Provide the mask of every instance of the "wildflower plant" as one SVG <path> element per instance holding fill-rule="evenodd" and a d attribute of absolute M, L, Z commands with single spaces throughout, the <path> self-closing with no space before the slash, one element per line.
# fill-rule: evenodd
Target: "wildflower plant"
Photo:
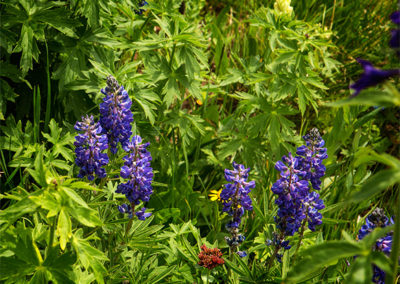
<path fill-rule="evenodd" d="M 199 260 L 198 265 L 199 265 L 206 268 L 210 270 L 225 263 L 224 259 L 222 257 L 222 252 L 217 248 L 207 248 L 205 244 L 201 246 L 201 251 L 198 255 Z"/>
<path fill-rule="evenodd" d="M 233 166 L 234 170 L 225 169 L 225 178 L 229 183 L 225 184 L 220 196 L 223 206 L 222 211 L 227 213 L 233 218 L 227 223 L 226 227 L 232 237 L 225 237 L 225 239 L 232 252 L 236 252 L 241 243 L 245 240 L 245 236 L 239 233 L 239 228 L 244 212 L 253 210 L 251 198 L 249 196 L 251 189 L 255 187 L 255 181 L 247 181 L 250 168 L 245 169 L 244 165 L 233 162 Z M 237 251 L 237 254 L 244 258 L 247 254 L 241 251 Z"/>
<path fill-rule="evenodd" d="M 145 149 L 149 146 L 149 142 L 142 144 L 142 138 L 139 136 L 133 136 L 131 141 L 122 148 L 128 153 L 124 158 L 124 165 L 121 169 L 121 177 L 128 180 L 127 182 L 119 184 L 116 192 L 124 194 L 130 203 L 131 204 L 124 204 L 119 207 L 120 213 L 127 213 L 131 219 L 136 206 L 140 204 L 140 201 L 145 202 L 149 201 L 150 196 L 153 192 L 152 187 L 153 172 L 150 163 L 152 159 L 150 152 Z M 151 215 L 151 213 L 145 213 L 146 208 L 143 208 L 135 213 L 140 220 L 143 220 Z"/>
<path fill-rule="evenodd" d="M 325 207 L 323 201 L 319 198 L 319 194 L 312 190 L 320 190 L 321 180 L 325 173 L 326 168 L 321 162 L 327 158 L 326 149 L 324 147 L 324 141 L 315 127 L 308 134 L 303 137 L 307 145 L 300 146 L 296 152 L 299 156 L 294 156 L 290 153 L 275 164 L 275 168 L 280 172 L 280 178 L 273 185 L 271 189 L 273 193 L 277 195 L 275 203 L 279 207 L 275 221 L 279 232 L 274 232 L 273 236 L 273 240 L 269 240 L 267 244 L 275 246 L 274 254 L 271 260 L 275 257 L 280 261 L 282 256 L 278 251 L 282 248 L 288 251 L 291 247 L 286 237 L 292 236 L 301 229 L 300 234 L 300 243 L 307 223 L 310 231 L 315 231 L 317 225 L 322 224 L 322 214 L 318 211 Z M 296 250 L 296 252 L 301 244 L 299 243 Z"/>
<path fill-rule="evenodd" d="M 130 108 L 131 108 L 132 102 L 127 92 L 124 87 L 119 85 L 116 79 L 112 76 L 108 76 L 107 81 L 107 86 L 103 89 L 101 91 L 105 96 L 102 103 L 100 105 L 100 123 L 103 129 L 103 133 L 107 135 L 111 153 L 115 154 L 118 150 L 117 146 L 119 142 L 123 146 L 127 145 L 132 134 L 131 128 L 131 124 L 133 121 L 133 115 Z"/>
<path fill-rule="evenodd" d="M 83 178 L 86 176 L 89 180 L 93 180 L 95 177 L 102 178 L 106 177 L 106 172 L 103 166 L 108 165 L 109 159 L 107 154 L 102 152 L 108 148 L 108 141 L 107 136 L 103 134 L 102 128 L 98 122 L 94 122 L 93 116 L 82 117 L 82 121 L 75 124 L 74 128 L 78 131 L 83 131 L 83 133 L 78 134 L 75 138 L 75 151 L 76 157 L 75 162 L 80 169 L 78 176 L 79 178 Z"/>

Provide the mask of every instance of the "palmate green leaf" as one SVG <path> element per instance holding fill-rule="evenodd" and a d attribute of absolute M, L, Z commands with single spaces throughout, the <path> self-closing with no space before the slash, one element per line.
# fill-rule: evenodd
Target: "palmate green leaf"
<path fill-rule="evenodd" d="M 163 92 L 165 95 L 163 99 L 163 102 L 165 102 L 167 108 L 172 104 L 175 98 L 175 97 L 179 97 L 180 93 L 178 85 L 175 78 L 173 77 L 172 77 L 168 79 L 163 89 Z"/>
<path fill-rule="evenodd" d="M 33 276 L 29 282 L 29 284 L 39 284 L 48 282 L 48 280 L 46 274 L 46 269 L 38 269 L 40 270 L 36 270 Z"/>
<path fill-rule="evenodd" d="M 18 259 L 14 257 L 0 257 L 0 280 L 13 279 L 33 273 L 35 269 L 35 265 L 26 262 L 22 260 Z"/>
<path fill-rule="evenodd" d="M 39 10 L 38 12 L 33 14 L 32 16 L 36 21 L 44 23 L 58 30 L 66 35 L 70 37 L 77 38 L 77 36 L 74 31 L 74 28 L 82 25 L 77 20 L 69 15 L 69 11 L 63 8 L 59 8 L 55 9 L 49 9 L 51 10 L 45 9 Z"/>
<path fill-rule="evenodd" d="M 108 261 L 108 258 L 104 254 L 104 253 L 99 250 L 95 248 L 89 243 L 88 238 L 84 239 L 82 237 L 83 233 L 83 229 L 79 229 L 72 235 L 72 244 L 79 259 L 83 266 L 87 269 L 91 268 L 95 274 L 97 282 L 104 283 L 104 277 L 107 275 L 107 271 L 103 264 L 104 261 Z"/>
<path fill-rule="evenodd" d="M 368 200 L 375 195 L 388 188 L 396 184 L 396 183 L 400 183 L 400 170 L 397 168 L 393 169 L 382 170 L 375 174 L 366 181 L 362 186 L 360 190 L 352 195 L 349 202 L 359 202 L 364 200 Z"/>
<path fill-rule="evenodd" d="M 29 196 L 30 200 L 31 200 L 39 206 L 40 206 L 44 209 L 49 211 L 47 215 L 48 218 L 51 217 L 55 216 L 60 212 L 62 204 L 61 203 L 61 198 L 58 193 L 52 190 L 50 190 L 46 189 L 42 194 L 37 196 L 33 195 Z"/>
<path fill-rule="evenodd" d="M 39 153 L 37 153 L 34 163 L 34 170 L 32 169 L 27 169 L 27 170 L 30 174 L 40 186 L 44 187 L 47 185 L 46 178 L 46 169 L 44 165 L 43 158 L 44 147 L 43 146 L 39 148 Z"/>
<path fill-rule="evenodd" d="M 34 32 L 33 31 L 31 27 L 24 24 L 22 27 L 21 31 L 20 40 L 20 46 L 22 49 L 22 54 L 20 62 L 20 67 L 22 70 L 23 74 L 27 74 L 28 70 L 32 69 L 32 59 L 34 56 L 37 60 L 38 54 L 38 49 L 36 43 L 36 42 L 33 37 Z"/>
<path fill-rule="evenodd" d="M 52 279 L 60 283 L 75 283 L 73 277 L 74 277 L 73 272 L 73 266 L 77 260 L 76 254 L 71 251 L 58 255 L 58 249 L 54 248 L 48 251 L 48 254 L 45 260 L 42 264 L 40 268 L 48 271 Z"/>
<path fill-rule="evenodd" d="M 324 243 L 312 246 L 302 252 L 303 257 L 294 267 L 293 266 L 288 274 L 287 281 L 291 283 L 297 283 L 306 278 L 310 274 L 326 266 L 328 266 L 332 263 L 337 261 L 342 258 L 363 254 L 364 250 L 363 250 L 362 246 L 356 243 L 345 241 L 329 241 Z"/>
<path fill-rule="evenodd" d="M 25 196 L 16 203 L 8 207 L 4 210 L 0 211 L 0 224 L 1 226 L 0 231 L 2 231 L 12 224 L 17 220 L 23 216 L 23 215 L 31 213 L 36 211 L 39 204 L 35 203 L 30 197 L 37 197 L 41 195 L 44 191 L 44 189 L 40 189 L 31 193 L 29 196 Z M 7 226 L 3 226 L 4 223 Z"/>

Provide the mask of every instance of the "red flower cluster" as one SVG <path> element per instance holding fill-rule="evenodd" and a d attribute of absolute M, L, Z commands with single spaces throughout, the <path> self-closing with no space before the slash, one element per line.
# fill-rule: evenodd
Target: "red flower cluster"
<path fill-rule="evenodd" d="M 201 251 L 198 256 L 200 261 L 198 263 L 199 265 L 209 269 L 212 269 L 219 265 L 220 265 L 224 264 L 224 260 L 221 258 L 222 254 L 218 248 L 211 249 L 206 247 L 205 245 L 200 246 L 202 251 Z"/>

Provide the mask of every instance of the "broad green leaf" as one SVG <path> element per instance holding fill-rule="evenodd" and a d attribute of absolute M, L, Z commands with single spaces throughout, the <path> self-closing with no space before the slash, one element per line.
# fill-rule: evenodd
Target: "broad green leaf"
<path fill-rule="evenodd" d="M 400 173 L 399 169 L 389 169 L 387 170 L 382 170 L 377 173 L 368 179 L 362 186 L 360 190 L 352 195 L 349 202 L 358 202 L 369 199 L 375 195 L 395 184 L 400 182 Z"/>
<path fill-rule="evenodd" d="M 346 278 L 346 283 L 351 283 L 360 284 L 371 283 L 372 279 L 372 269 L 371 258 L 368 256 L 359 256 L 351 266 L 350 268 L 350 272 Z"/>
<path fill-rule="evenodd" d="M 374 106 L 382 106 L 386 107 L 395 106 L 400 106 L 400 98 L 388 93 L 383 91 L 373 90 L 365 90 L 355 97 L 352 97 L 334 102 L 327 103 L 327 106 L 334 107 L 339 107 L 355 105 L 357 106 L 361 105 Z"/>
<path fill-rule="evenodd" d="M 24 215 L 36 211 L 36 210 L 39 205 L 30 198 L 39 196 L 43 193 L 43 189 L 33 192 L 30 196 L 26 196 L 17 202 L 18 203 L 13 204 L 4 210 L 0 211 L 0 225 L 5 223 L 9 225 L 13 224 L 13 223 Z M 7 225 L 6 227 L 2 226 L 0 230 L 1 231 L 7 228 Z"/>
<path fill-rule="evenodd" d="M 57 234 L 59 235 L 60 241 L 60 246 L 62 250 L 65 250 L 66 245 L 71 235 L 71 229 L 72 231 L 71 225 L 71 221 L 69 216 L 65 211 L 65 209 L 61 209 L 61 210 L 58 217 L 57 230 Z"/>
<path fill-rule="evenodd" d="M 87 269 L 90 267 L 93 271 L 96 277 L 96 280 L 100 283 L 104 283 L 104 277 L 107 273 L 107 271 L 103 264 L 103 262 L 109 259 L 99 250 L 95 248 L 89 243 L 88 238 L 83 240 L 82 236 L 83 232 L 82 229 L 78 229 L 75 233 L 72 238 L 72 244 L 75 250 L 77 255 L 83 266 Z"/>
<path fill-rule="evenodd" d="M 295 266 L 290 269 L 287 280 L 291 282 L 299 282 L 310 274 L 320 269 L 330 265 L 333 262 L 345 257 L 351 257 L 363 253 L 362 247 L 355 243 L 344 241 L 331 241 L 325 243 L 312 246 L 302 252 L 303 258 Z"/>

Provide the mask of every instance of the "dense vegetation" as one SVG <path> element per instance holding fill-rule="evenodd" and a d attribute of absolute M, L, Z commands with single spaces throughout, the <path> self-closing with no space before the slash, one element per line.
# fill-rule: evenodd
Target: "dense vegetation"
<path fill-rule="evenodd" d="M 399 283 L 400 225 L 400 96 L 399 88 L 400 13 L 395 1 L 384 0 L 328 1 L 321 0 L 233 1 L 199 0 L 168 1 L 90 0 L 7 0 L 0 5 L 0 237 L 0 282 L 8 283 L 219 283 Z"/>

